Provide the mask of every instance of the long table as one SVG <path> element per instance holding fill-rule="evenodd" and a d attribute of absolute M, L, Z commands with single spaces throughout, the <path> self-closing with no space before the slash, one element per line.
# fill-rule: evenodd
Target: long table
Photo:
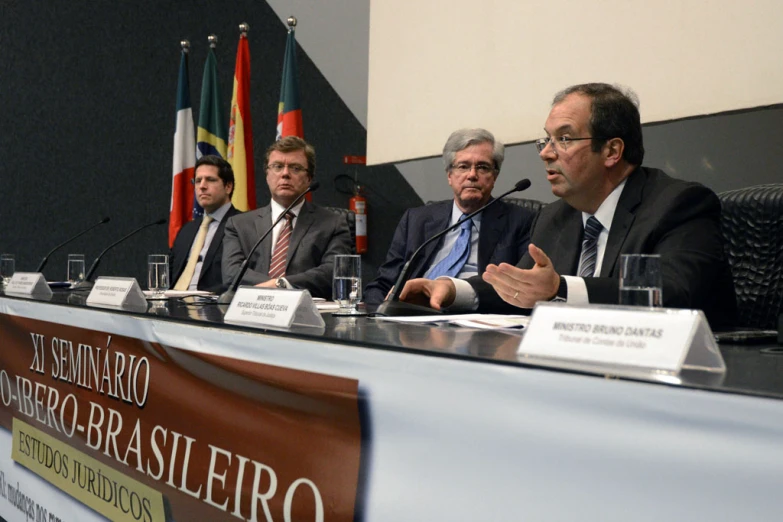
<path fill-rule="evenodd" d="M 522 334 L 442 326 L 394 324 L 367 318 L 337 318 L 324 313 L 326 328 L 297 327 L 287 331 L 261 330 L 223 324 L 223 312 L 217 305 L 194 305 L 175 299 L 152 303 L 144 314 L 86 307 L 83 295 L 62 292 L 45 301 L 0 296 L 0 518 L 26 521 L 30 509 L 54 521 L 118 519 L 118 508 L 131 520 L 355 520 L 359 521 L 508 520 L 779 520 L 783 505 L 778 491 L 783 484 L 783 358 L 774 347 L 720 346 L 729 370 L 720 382 L 695 378 L 668 384 L 541 368 L 521 363 L 515 354 Z M 60 452 L 60 470 L 36 462 L 31 439 Z M 88 469 L 104 476 L 90 487 Z"/>

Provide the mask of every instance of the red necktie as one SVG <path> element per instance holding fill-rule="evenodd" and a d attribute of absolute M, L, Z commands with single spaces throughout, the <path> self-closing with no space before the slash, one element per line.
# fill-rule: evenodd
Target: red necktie
<path fill-rule="evenodd" d="M 285 223 L 276 242 L 270 263 L 270 268 L 268 273 L 269 279 L 275 279 L 285 275 L 286 258 L 290 242 L 290 237 L 292 233 L 292 221 L 295 216 L 290 212 L 285 215 Z"/>

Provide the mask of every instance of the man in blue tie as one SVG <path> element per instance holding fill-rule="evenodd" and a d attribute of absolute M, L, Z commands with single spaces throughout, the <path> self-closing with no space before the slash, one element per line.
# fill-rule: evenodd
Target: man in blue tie
<path fill-rule="evenodd" d="M 426 240 L 492 200 L 492 191 L 504 159 L 504 145 L 485 129 L 461 129 L 451 134 L 442 151 L 448 183 L 454 193 L 454 199 L 434 203 L 406 211 L 396 230 L 384 264 L 380 267 L 376 278 L 365 288 L 364 299 L 369 304 L 381 303 L 394 284 L 404 264 Z M 411 277 L 435 278 L 445 276 L 463 279 L 482 274 L 488 264 L 515 263 L 527 250 L 530 228 L 536 212 L 518 205 L 500 201 L 446 235 L 438 241 L 426 246 L 412 266 Z"/>

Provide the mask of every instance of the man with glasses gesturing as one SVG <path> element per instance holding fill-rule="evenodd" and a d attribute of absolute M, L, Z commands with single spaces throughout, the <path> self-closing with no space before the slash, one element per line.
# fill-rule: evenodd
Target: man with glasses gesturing
<path fill-rule="evenodd" d="M 351 254 L 351 235 L 346 218 L 303 200 L 280 222 L 254 253 L 241 284 L 267 287 L 300 288 L 309 290 L 312 296 L 331 299 L 334 255 Z M 229 285 L 253 246 L 279 216 L 311 183 L 315 170 L 315 152 L 313 147 L 300 138 L 291 136 L 281 139 L 268 148 L 265 157 L 266 179 L 271 195 L 271 203 L 259 209 L 235 216 L 226 224 L 223 255 L 223 283 Z"/>
<path fill-rule="evenodd" d="M 702 309 L 714 329 L 733 325 L 736 320 L 736 299 L 719 227 L 720 203 L 715 193 L 700 184 L 672 178 L 660 170 L 641 166 L 644 153 L 639 111 L 632 95 L 610 85 L 597 83 L 572 86 L 557 94 L 544 127 L 547 137 L 536 142 L 553 193 L 560 199 L 541 210 L 533 226 L 528 250 L 515 267 L 509 264 L 489 265 L 484 275 L 464 281 L 442 278 L 432 281 L 420 279 L 408 281 L 400 299 L 441 309 L 503 313 L 519 313 L 534 306 L 536 302 L 557 299 L 577 304 L 596 303 L 616 304 L 619 300 L 619 256 L 627 253 L 660 254 L 662 264 L 663 306 Z"/>
<path fill-rule="evenodd" d="M 504 145 L 495 139 L 492 133 L 483 129 L 462 129 L 452 133 L 445 144 L 443 154 L 448 183 L 454 193 L 453 199 L 407 210 L 398 225 L 384 263 L 379 269 L 377 277 L 365 289 L 364 298 L 369 305 L 382 302 L 398 277 L 404 265 L 412 255 L 427 239 L 488 203 L 504 159 Z M 488 264 L 515 263 L 526 251 L 529 240 L 529 232 L 535 213 L 531 210 L 515 205 L 499 201 L 439 240 L 428 245 L 414 263 L 410 276 L 433 279 L 443 275 L 465 278 L 483 274 Z"/>

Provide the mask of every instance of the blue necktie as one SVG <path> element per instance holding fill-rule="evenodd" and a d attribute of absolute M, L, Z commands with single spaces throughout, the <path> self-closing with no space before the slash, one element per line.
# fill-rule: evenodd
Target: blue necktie
<path fill-rule="evenodd" d="M 428 276 L 430 280 L 442 276 L 456 277 L 460 272 L 468 259 L 470 251 L 472 221 L 470 219 L 462 223 L 456 243 L 450 253 L 434 267 Z"/>
<path fill-rule="evenodd" d="M 600 222 L 594 216 L 590 216 L 585 225 L 584 236 L 582 244 L 582 259 L 578 274 L 579 277 L 593 277 L 594 275 L 597 258 L 597 242 L 599 235 L 603 228 Z"/>

